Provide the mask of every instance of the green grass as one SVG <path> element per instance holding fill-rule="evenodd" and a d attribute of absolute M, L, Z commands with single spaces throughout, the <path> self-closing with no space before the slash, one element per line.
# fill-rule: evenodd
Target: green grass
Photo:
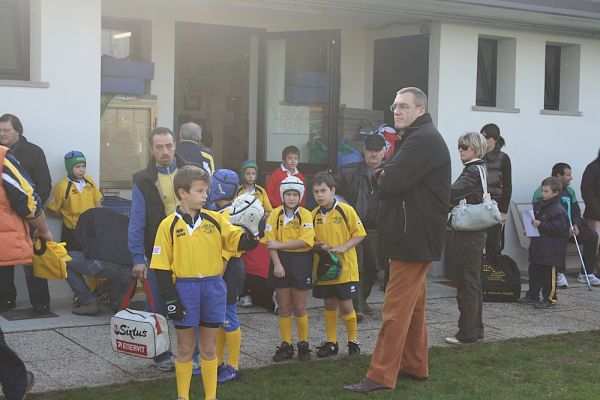
<path fill-rule="evenodd" d="M 329 399 L 461 399 L 493 400 L 500 399 L 573 399 L 592 400 L 600 397 L 600 331 L 591 331 L 533 338 L 430 349 L 430 379 L 426 382 L 416 382 L 400 378 L 395 392 L 377 392 L 366 396 L 341 392 L 342 384 L 353 383 L 361 379 L 368 367 L 370 357 L 364 356 L 353 359 L 342 357 L 336 360 L 314 361 L 303 363 L 295 361 L 253 370 L 244 370 L 241 380 L 221 385 L 218 390 L 218 397 L 222 399 L 283 399 L 287 400 L 304 399 L 312 400 Z M 39 400 L 45 399 L 62 400 L 83 399 L 126 400 L 176 399 L 175 378 L 135 382 L 108 387 L 72 390 L 33 395 L 27 398 Z M 193 377 L 191 399 L 203 399 L 198 378 Z"/>

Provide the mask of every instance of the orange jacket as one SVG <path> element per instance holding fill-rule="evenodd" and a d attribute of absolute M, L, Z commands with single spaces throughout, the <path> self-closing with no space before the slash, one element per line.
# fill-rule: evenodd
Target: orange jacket
<path fill-rule="evenodd" d="M 0 254 L 0 267 L 21 264 L 31 264 L 32 260 L 33 250 L 32 242 L 29 235 L 29 227 L 25 220 L 18 216 L 13 210 L 9 202 L 4 188 L 2 179 L 0 179 L 0 222 Z M 0 145 L 0 173 L 4 167 L 4 161 L 8 148 Z"/>

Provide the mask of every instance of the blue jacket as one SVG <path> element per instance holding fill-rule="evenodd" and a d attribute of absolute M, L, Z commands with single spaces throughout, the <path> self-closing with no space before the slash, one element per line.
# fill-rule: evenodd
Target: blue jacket
<path fill-rule="evenodd" d="M 541 237 L 532 237 L 529 248 L 529 262 L 535 264 L 560 267 L 564 265 L 566 253 L 566 247 L 569 236 L 569 221 L 567 213 L 561 202 L 562 202 L 561 196 L 559 195 L 546 202 L 541 201 L 534 204 L 534 212 L 535 218 L 541 222 L 538 228 Z"/>

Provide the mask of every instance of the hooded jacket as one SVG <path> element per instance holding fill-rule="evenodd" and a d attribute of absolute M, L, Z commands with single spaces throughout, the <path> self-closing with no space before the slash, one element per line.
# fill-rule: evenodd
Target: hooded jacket
<path fill-rule="evenodd" d="M 430 115 L 426 113 L 415 120 L 405 131 L 399 146 L 394 155 L 384 166 L 384 174 L 379 180 L 378 197 L 381 201 L 377 212 L 378 246 L 379 255 L 396 260 L 413 261 L 435 261 L 440 259 L 444 241 L 450 195 L 451 165 L 449 151 L 443 138 L 433 124 Z"/>
<path fill-rule="evenodd" d="M 560 194 L 552 199 L 546 202 L 541 201 L 534 204 L 534 212 L 535 218 L 541 222 L 538 228 L 541 236 L 531 238 L 529 249 L 529 262 L 542 265 L 561 267 L 564 265 L 565 261 L 567 240 L 569 236 L 569 225 L 567 212 L 562 204 L 562 200 Z"/>

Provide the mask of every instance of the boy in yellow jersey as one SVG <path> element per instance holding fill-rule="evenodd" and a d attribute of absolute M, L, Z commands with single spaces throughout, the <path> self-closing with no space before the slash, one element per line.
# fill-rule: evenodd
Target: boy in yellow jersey
<path fill-rule="evenodd" d="M 264 188 L 256 184 L 256 180 L 258 176 L 258 166 L 254 160 L 245 160 L 240 167 L 240 178 L 243 182 L 238 191 L 237 196 L 246 193 L 251 194 L 261 202 L 265 211 L 265 216 L 266 218 L 273 209 L 266 192 Z"/>
<path fill-rule="evenodd" d="M 237 312 L 237 301 L 240 293 L 243 288 L 245 279 L 245 268 L 241 258 L 242 252 L 231 252 L 224 249 L 223 253 L 224 269 L 223 278 L 227 286 L 226 317 L 218 332 L 216 346 L 216 353 L 219 364 L 217 378 L 218 384 L 236 379 L 240 377 L 239 362 L 241 347 L 241 335 L 240 324 Z M 235 197 L 240 180 L 234 171 L 227 169 L 221 169 L 216 171 L 212 178 L 210 197 L 210 203 L 214 202 L 217 211 L 228 219 L 232 209 L 232 202 Z M 228 357 L 227 364 L 224 363 L 225 355 L 225 347 L 227 347 Z M 244 195 L 255 201 L 251 195 Z"/>
<path fill-rule="evenodd" d="M 294 176 L 290 176 L 281 181 L 280 188 L 280 193 L 282 205 L 274 209 L 267 220 L 264 240 L 269 250 L 271 260 L 267 284 L 275 289 L 279 310 L 279 323 L 282 342 L 273 357 L 273 361 L 280 362 L 292 358 L 294 354 L 294 348 L 292 344 L 292 323 L 291 314 L 293 309 L 295 315 L 298 338 L 298 357 L 300 361 L 310 360 L 310 353 L 308 341 L 308 317 L 306 307 L 308 291 L 312 285 L 312 268 L 314 237 L 313 221 L 309 211 L 299 205 L 304 195 L 305 188 L 302 180 Z"/>
<path fill-rule="evenodd" d="M 185 166 L 176 173 L 173 184 L 180 205 L 175 212 L 164 219 L 159 226 L 152 254 L 151 267 L 155 272 L 160 292 L 167 306 L 167 316 L 175 321 L 178 345 L 176 367 L 178 399 L 188 400 L 192 373 L 192 357 L 196 341 L 196 337 L 194 327 L 199 326 L 199 340 L 201 373 L 204 387 L 205 399 L 216 399 L 217 374 L 216 341 L 218 329 L 225 320 L 226 308 L 226 286 L 221 276 L 223 268 L 222 250 L 233 252 L 254 248 L 258 242 L 253 234 L 231 224 L 227 218 L 218 212 L 202 210 L 207 200 L 210 184 L 210 178 L 207 172 L 197 166 Z"/>
<path fill-rule="evenodd" d="M 315 249 L 323 255 L 315 255 L 313 277 L 315 284 L 313 290 L 313 297 L 324 299 L 325 306 L 324 315 L 327 336 L 327 340 L 318 347 L 317 356 L 321 358 L 338 354 L 337 332 L 338 308 L 341 313 L 348 337 L 349 356 L 360 355 L 360 349 L 357 334 L 357 322 L 356 315 L 353 305 L 353 299 L 357 294 L 359 282 L 359 274 L 357 258 L 355 247 L 366 237 L 366 232 L 356 211 L 349 205 L 337 202 L 335 198 L 335 182 L 333 176 L 327 172 L 318 172 L 313 179 L 313 193 L 316 201 L 319 206 L 312 211 L 315 233 Z M 317 276 L 318 265 L 321 257 L 327 256 L 327 252 L 333 252 L 341 264 L 341 272 L 337 278 L 327 280 L 323 277 Z"/>
<path fill-rule="evenodd" d="M 256 180 L 258 176 L 258 166 L 254 160 L 245 160 L 240 167 L 240 178 L 243 182 L 236 195 L 239 196 L 245 193 L 252 195 L 260 201 L 265 211 L 264 218 L 266 219 L 272 210 L 272 206 L 264 188 L 256 184 Z M 252 284 L 252 282 L 246 281 L 246 285 L 240 295 L 240 306 L 245 307 L 249 307 L 253 305 L 252 301 L 252 297 L 249 286 L 257 286 Z M 254 273 L 256 268 L 252 265 L 245 265 L 245 267 L 251 267 L 247 274 L 251 275 L 250 280 L 256 279 Z M 263 253 L 261 249 L 257 249 L 252 252 L 259 252 L 256 255 Z M 246 256 L 253 258 L 254 253 Z"/>
<path fill-rule="evenodd" d="M 61 241 L 66 242 L 68 250 L 81 250 L 76 246 L 75 227 L 80 215 L 90 208 L 101 207 L 102 194 L 92 179 L 86 175 L 86 160 L 84 155 L 79 151 L 74 150 L 67 153 L 64 158 L 65 166 L 67 173 L 67 177 L 60 181 L 52 190 L 51 195 L 45 207 L 54 214 L 60 216 L 63 221 L 61 232 Z"/>

